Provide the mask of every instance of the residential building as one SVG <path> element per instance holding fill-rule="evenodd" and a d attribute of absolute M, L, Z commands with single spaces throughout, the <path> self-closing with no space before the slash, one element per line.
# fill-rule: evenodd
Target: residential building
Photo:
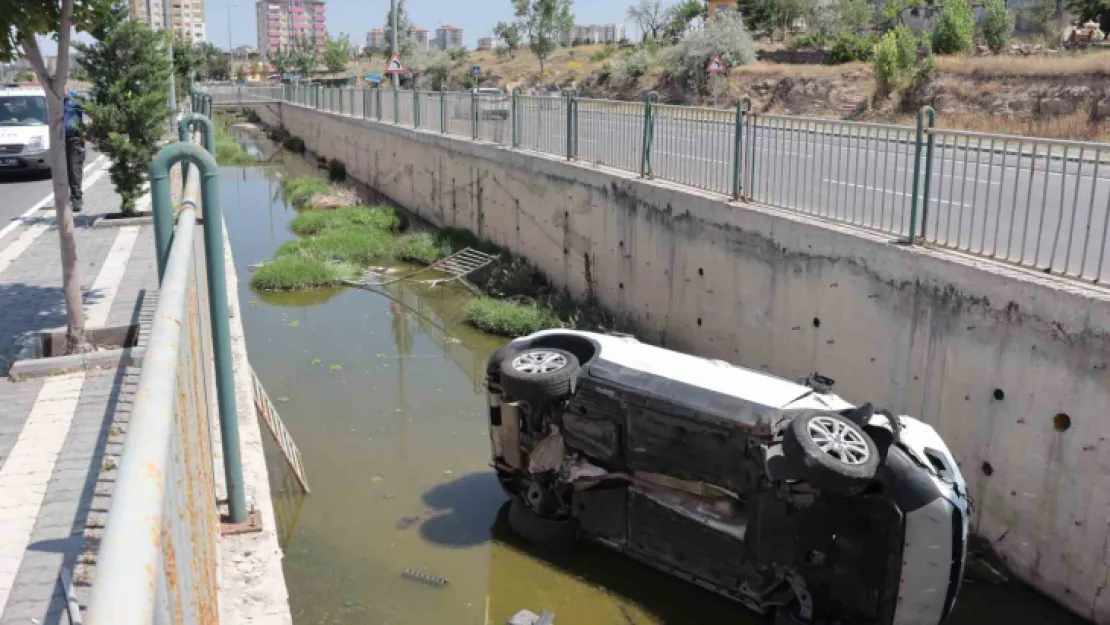
<path fill-rule="evenodd" d="M 173 31 L 194 42 L 202 42 L 206 40 L 204 0 L 168 0 L 170 4 L 170 21 Z M 165 8 L 162 0 L 130 0 L 131 15 L 157 29 L 165 29 Z"/>
<path fill-rule="evenodd" d="M 410 31 L 411 38 L 417 45 L 428 46 L 429 44 L 429 32 L 427 29 L 419 27 L 413 27 Z"/>
<path fill-rule="evenodd" d="M 326 10 L 324 0 L 259 0 L 256 5 L 259 51 L 267 58 L 279 50 L 288 48 L 304 38 L 314 42 L 318 54 L 322 56 L 326 46 Z"/>
<path fill-rule="evenodd" d="M 735 0 L 706 0 L 706 15 L 711 19 L 717 19 L 728 12 L 737 10 L 737 4 Z"/>
<path fill-rule="evenodd" d="M 612 23 L 601 25 L 576 25 L 570 29 L 562 31 L 559 36 L 560 43 L 564 45 L 608 43 L 617 43 L 626 37 L 626 28 L 624 24 Z"/>
<path fill-rule="evenodd" d="M 458 49 L 463 48 L 463 30 L 453 25 L 445 25 L 436 29 L 435 42 L 437 47 L 442 50 Z"/>
<path fill-rule="evenodd" d="M 380 28 L 376 28 L 367 33 L 366 40 L 366 46 L 371 49 L 378 50 L 383 50 L 388 49 L 389 44 L 386 40 L 386 34 L 384 29 Z"/>
<path fill-rule="evenodd" d="M 480 37 L 477 41 L 477 45 L 476 50 L 482 51 L 483 50 L 491 50 L 499 47 L 503 44 L 498 38 L 492 37 Z"/>

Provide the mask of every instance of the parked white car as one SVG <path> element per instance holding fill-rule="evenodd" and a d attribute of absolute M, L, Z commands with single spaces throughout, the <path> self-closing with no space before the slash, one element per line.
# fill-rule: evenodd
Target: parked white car
<path fill-rule="evenodd" d="M 510 497 L 509 526 L 529 542 L 568 547 L 577 538 L 589 539 L 739 602 L 760 613 L 774 613 L 779 624 L 937 625 L 950 614 L 961 584 L 966 553 L 970 505 L 966 485 L 951 452 L 932 427 L 916 419 L 849 403 L 831 392 L 832 380 L 815 374 L 798 383 L 740 367 L 647 345 L 632 337 L 552 329 L 511 341 L 491 356 L 487 372 L 493 467 Z"/>
<path fill-rule="evenodd" d="M 44 91 L 40 88 L 16 87 L 0 87 L 0 172 L 24 170 L 50 171 L 50 162 L 48 157 L 49 143 L 49 131 L 47 119 L 47 105 Z"/>

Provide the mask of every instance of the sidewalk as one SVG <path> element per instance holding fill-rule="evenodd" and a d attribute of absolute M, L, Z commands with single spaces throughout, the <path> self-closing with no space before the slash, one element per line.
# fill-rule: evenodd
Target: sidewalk
<path fill-rule="evenodd" d="M 132 393 L 137 381 L 137 370 L 113 369 L 55 376 L 16 383 L 0 377 L 0 625 L 69 623 L 64 592 L 58 577 L 64 567 L 74 575 L 77 595 L 84 602 L 90 577 L 81 562 L 83 549 L 95 553 L 97 529 L 103 522 L 110 501 L 113 458 L 119 454 Z M 85 211 L 76 217 L 78 257 L 89 328 L 138 324 L 155 303 L 157 283 L 152 227 L 91 228 L 96 216 L 118 210 L 119 200 L 106 173 L 106 160 L 86 171 Z M 0 372 L 5 373 L 24 340 L 35 332 L 66 325 L 58 236 L 53 224 L 53 206 L 50 200 L 35 214 L 0 238 Z"/>

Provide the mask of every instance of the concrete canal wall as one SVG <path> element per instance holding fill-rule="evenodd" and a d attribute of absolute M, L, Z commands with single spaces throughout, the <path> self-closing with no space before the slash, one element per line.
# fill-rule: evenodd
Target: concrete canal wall
<path fill-rule="evenodd" d="M 632 321 L 641 339 L 793 378 L 817 371 L 837 379 L 836 390 L 848 399 L 923 417 L 946 437 L 962 466 L 975 500 L 975 528 L 1021 577 L 1085 617 L 1110 624 L 1110 593 L 1106 593 L 1110 539 L 1110 385 L 1110 295 L 1108 291 L 951 253 L 893 244 L 883 236 L 762 207 L 728 202 L 720 196 L 555 158 L 286 105 L 269 104 L 256 110 L 266 123 L 282 125 L 318 155 L 342 160 L 351 176 L 438 225 L 464 227 L 533 260 L 555 281 L 581 299 L 594 298 Z"/>

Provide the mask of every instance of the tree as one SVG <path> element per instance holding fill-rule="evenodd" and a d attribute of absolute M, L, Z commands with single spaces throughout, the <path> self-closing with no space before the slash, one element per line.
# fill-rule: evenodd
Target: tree
<path fill-rule="evenodd" d="M 290 54 L 290 68 L 300 74 L 302 78 L 306 77 L 316 69 L 319 61 L 319 53 L 316 43 L 315 36 L 302 35 L 300 38 L 294 38 Z"/>
<path fill-rule="evenodd" d="M 398 50 L 406 53 L 410 50 L 409 41 L 411 37 L 412 24 L 408 17 L 405 7 L 405 0 L 397 0 L 396 4 L 398 13 L 397 18 L 397 40 Z M 387 11 L 385 24 L 384 28 L 385 32 L 385 43 L 387 48 L 392 45 L 392 8 Z"/>
<path fill-rule="evenodd" d="M 1056 0 L 1039 0 L 1033 7 L 1018 9 L 1016 17 L 1017 21 L 1021 23 L 1023 28 L 1036 32 L 1048 34 L 1052 21 L 1058 17 L 1059 12 L 1059 8 Z"/>
<path fill-rule="evenodd" d="M 245 83 L 247 79 L 248 73 L 247 69 L 245 65 L 240 65 L 236 70 L 235 74 L 237 82 Z"/>
<path fill-rule="evenodd" d="M 64 126 L 63 103 L 70 66 L 70 44 L 73 30 L 90 32 L 111 14 L 112 0 L 3 0 L 0 6 L 0 62 L 9 62 L 18 56 L 27 58 L 45 92 L 48 112 L 52 182 L 63 273 L 63 292 L 67 313 L 66 353 L 87 351 L 89 347 L 85 334 L 85 320 L 78 268 L 73 216 L 69 201 L 66 152 L 64 142 Z M 58 43 L 55 75 L 49 75 L 36 36 L 55 36 Z"/>
<path fill-rule="evenodd" d="M 729 12 L 719 18 L 710 21 L 704 29 L 687 32 L 677 44 L 664 50 L 662 57 L 664 66 L 673 74 L 684 79 L 695 88 L 704 88 L 708 82 L 707 66 L 714 55 L 720 55 L 727 67 L 732 68 L 754 61 L 756 57 L 755 43 L 745 26 L 742 17 L 737 12 Z"/>
<path fill-rule="evenodd" d="M 141 194 L 150 163 L 158 149 L 171 114 L 167 106 L 170 65 L 165 49 L 165 37 L 138 20 L 127 20 L 111 31 L 104 40 L 92 45 L 78 44 L 78 63 L 90 76 L 92 101 L 85 106 L 91 121 L 89 130 L 102 152 L 111 157 L 110 176 L 121 199 L 121 212 L 129 214 L 134 211 L 135 201 Z"/>
<path fill-rule="evenodd" d="M 668 12 L 664 7 L 661 0 L 640 0 L 639 4 L 629 7 L 627 11 L 628 18 L 634 21 L 641 31 L 643 40 L 652 39 L 657 39 L 662 32 L 668 20 Z"/>
<path fill-rule="evenodd" d="M 528 37 L 530 49 L 540 62 L 540 74 L 544 72 L 546 59 L 559 45 L 558 37 L 562 31 L 567 31 L 573 27 L 573 17 L 570 10 L 572 0 L 513 0 L 514 10 L 522 30 Z"/>
<path fill-rule="evenodd" d="M 270 54 L 269 63 L 273 68 L 279 79 L 283 77 L 293 69 L 294 61 L 292 50 L 288 47 L 279 46 L 275 52 Z"/>
<path fill-rule="evenodd" d="M 196 80 L 229 80 L 231 73 L 230 61 L 227 55 L 211 42 L 196 43 L 194 56 L 197 58 L 196 75 Z"/>
<path fill-rule="evenodd" d="M 516 51 L 520 48 L 521 42 L 521 34 L 519 26 L 515 24 L 509 24 L 505 22 L 500 22 L 493 28 L 493 34 L 503 42 L 504 46 L 498 50 L 506 50 L 505 54 L 514 59 Z"/>
<path fill-rule="evenodd" d="M 1102 31 L 1110 31 L 1110 0 L 1068 0 L 1066 5 L 1068 10 L 1076 14 L 1079 23 L 1094 21 L 1099 23 Z"/>
<path fill-rule="evenodd" d="M 1014 27 L 1014 17 L 1006 6 L 1005 0 L 988 0 L 983 10 L 980 24 L 985 42 L 992 52 L 997 54 L 1008 46 Z"/>
<path fill-rule="evenodd" d="M 672 38 L 680 37 L 689 28 L 690 24 L 697 20 L 706 18 L 706 7 L 700 0 L 686 0 L 671 7 L 667 12 L 666 34 Z"/>
<path fill-rule="evenodd" d="M 839 0 L 835 7 L 836 23 L 838 29 L 842 32 L 847 32 L 855 35 L 866 29 L 874 17 L 875 9 L 865 0 Z"/>
<path fill-rule="evenodd" d="M 932 32 L 932 44 L 935 51 L 942 54 L 958 54 L 971 52 L 974 44 L 974 36 L 975 20 L 973 12 L 967 0 L 946 0 Z"/>
<path fill-rule="evenodd" d="M 323 62 L 330 72 L 340 72 L 346 69 L 350 53 L 350 44 L 349 35 L 342 32 L 338 38 L 334 38 L 328 37 L 325 43 L 325 49 L 323 57 Z"/>
<path fill-rule="evenodd" d="M 29 83 L 34 81 L 37 79 L 33 71 L 24 70 L 20 71 L 16 77 L 16 81 L 20 83 Z"/>
<path fill-rule="evenodd" d="M 175 88 L 178 99 L 183 98 L 189 93 L 192 80 L 200 64 L 200 59 L 196 49 L 188 38 L 180 33 L 175 32 L 173 36 L 173 66 L 175 78 Z"/>

